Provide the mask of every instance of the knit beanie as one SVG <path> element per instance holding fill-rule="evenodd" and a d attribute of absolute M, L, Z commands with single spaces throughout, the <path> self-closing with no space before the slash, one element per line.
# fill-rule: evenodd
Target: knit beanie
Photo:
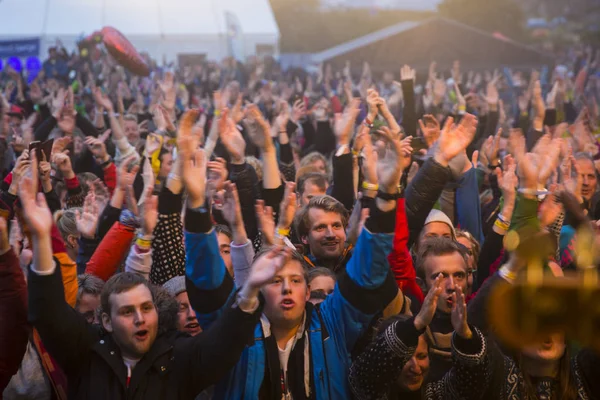
<path fill-rule="evenodd" d="M 425 221 L 424 226 L 430 223 L 435 222 L 439 222 L 447 224 L 450 228 L 452 233 L 452 236 L 453 240 L 456 240 L 456 235 L 455 230 L 451 221 L 447 215 L 443 212 L 439 210 L 435 209 L 432 209 L 427 218 Z"/>
<path fill-rule="evenodd" d="M 176 276 L 166 282 L 162 287 L 167 290 L 172 297 L 176 297 L 179 294 L 186 291 L 185 278 L 184 276 Z"/>

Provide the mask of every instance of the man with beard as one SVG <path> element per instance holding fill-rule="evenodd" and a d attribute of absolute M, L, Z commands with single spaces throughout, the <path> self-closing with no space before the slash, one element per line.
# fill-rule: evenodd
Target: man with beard
<path fill-rule="evenodd" d="M 351 247 L 346 247 L 346 227 L 348 223 L 348 214 L 344 206 L 331 196 L 325 195 L 312 198 L 307 205 L 300 210 L 296 217 L 295 224 L 298 237 L 306 247 L 308 254 L 304 257 L 310 265 L 326 267 L 337 274 L 342 270 L 351 254 Z"/>

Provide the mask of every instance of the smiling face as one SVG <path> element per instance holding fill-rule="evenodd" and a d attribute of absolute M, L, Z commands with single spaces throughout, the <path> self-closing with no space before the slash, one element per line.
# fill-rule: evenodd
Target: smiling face
<path fill-rule="evenodd" d="M 146 285 L 140 284 L 126 291 L 119 293 L 113 293 L 109 295 L 110 315 L 105 312 L 101 315 L 104 328 L 113 335 L 112 336 L 124 356 L 129 358 L 138 359 L 148 352 L 156 339 L 158 328 L 158 315 L 150 290 Z"/>
<path fill-rule="evenodd" d="M 429 363 L 428 346 L 423 334 L 419 338 L 418 345 L 412 356 L 407 363 L 403 366 L 402 371 L 398 380 L 398 384 L 403 391 L 408 391 L 412 392 L 417 391 L 420 389 L 429 370 Z"/>
<path fill-rule="evenodd" d="M 307 212 L 309 213 L 308 236 L 303 239 L 304 243 L 309 245 L 310 251 L 317 259 L 330 260 L 338 259 L 342 254 L 345 246 L 346 234 L 341 215 L 335 212 L 326 211 L 318 208 L 312 208 Z"/>
<path fill-rule="evenodd" d="M 305 274 L 304 269 L 298 260 L 291 260 L 276 274 L 271 283 L 265 285 L 261 291 L 265 298 L 265 302 L 264 313 L 274 327 L 289 329 L 300 325 L 305 311 L 305 306 L 310 296 L 309 288 L 305 279 Z"/>

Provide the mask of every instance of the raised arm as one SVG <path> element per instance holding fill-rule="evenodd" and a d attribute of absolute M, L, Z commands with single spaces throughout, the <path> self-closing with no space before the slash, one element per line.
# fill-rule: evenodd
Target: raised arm
<path fill-rule="evenodd" d="M 383 132 L 382 136 L 391 146 L 382 160 L 381 158 L 378 177 L 379 191 L 363 230 L 360 235 L 352 256 L 348 262 L 342 277 L 338 279 L 336 290 L 321 305 L 322 315 L 329 328 L 336 331 L 336 337 L 344 338 L 346 347 L 351 351 L 357 339 L 365 330 L 373 316 L 384 309 L 398 293 L 398 288 L 390 271 L 387 257 L 391 250 L 395 220 L 396 199 L 398 192 L 398 186 L 402 172 L 403 154 L 410 154 L 410 147 L 393 137 L 387 132 Z"/>
<path fill-rule="evenodd" d="M 42 193 L 37 193 L 32 182 L 37 180 L 37 163 L 33 154 L 32 159 L 32 178 L 24 177 L 19 189 L 19 196 L 25 212 L 24 217 L 31 231 L 32 245 L 34 250 L 33 263 L 30 268 L 28 283 L 28 296 L 29 320 L 38 331 L 46 347 L 59 364 L 67 373 L 79 367 L 91 349 L 92 340 L 86 320 L 66 303 L 60 273 L 57 269 L 57 262 L 53 259 L 51 239 L 52 217 Z M 58 325 L 55 321 L 62 321 Z"/>

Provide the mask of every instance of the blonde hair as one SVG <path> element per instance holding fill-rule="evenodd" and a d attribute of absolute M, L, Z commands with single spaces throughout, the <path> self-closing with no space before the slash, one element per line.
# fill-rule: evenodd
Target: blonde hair
<path fill-rule="evenodd" d="M 64 242 L 68 244 L 67 240 L 69 236 L 73 236 L 78 237 L 79 233 L 76 222 L 76 213 L 77 211 L 81 212 L 82 208 L 76 207 L 78 208 L 70 208 L 66 210 L 59 210 L 55 212 L 54 216 L 54 220 Z"/>
<path fill-rule="evenodd" d="M 325 172 L 327 176 L 331 176 L 331 166 L 330 164 L 323 154 L 320 153 L 315 151 L 308 154 L 301 159 L 300 164 L 300 168 L 308 166 L 312 164 L 317 161 L 323 161 L 326 170 Z"/>

